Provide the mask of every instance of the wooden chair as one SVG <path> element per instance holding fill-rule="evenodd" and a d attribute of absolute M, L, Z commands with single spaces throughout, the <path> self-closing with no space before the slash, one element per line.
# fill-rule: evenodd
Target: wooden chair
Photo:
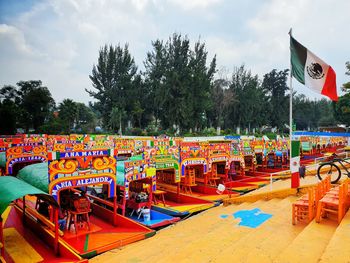
<path fill-rule="evenodd" d="M 317 210 L 318 201 L 324 196 L 329 189 L 331 184 L 330 183 L 330 176 L 328 176 L 314 187 L 308 189 L 308 193 L 299 198 L 293 205 L 293 226 L 298 221 L 303 221 L 307 218 L 309 223 L 313 218 L 314 218 Z"/>
<path fill-rule="evenodd" d="M 153 200 L 154 204 L 158 204 L 158 202 L 162 202 L 164 207 L 166 206 L 165 198 L 164 196 L 166 193 L 166 191 L 160 190 L 155 190 L 154 192 L 153 190 L 152 197 L 153 195 Z"/>
<path fill-rule="evenodd" d="M 322 181 L 323 185 L 323 189 L 324 193 L 327 193 L 331 188 L 331 176 L 329 175 L 323 180 Z"/>
<path fill-rule="evenodd" d="M 326 217 L 329 213 L 338 215 L 337 216 L 338 225 L 340 223 L 345 214 L 345 201 L 346 195 L 344 191 L 344 186 L 343 184 L 338 187 L 334 189 L 325 195 L 323 198 L 319 200 L 317 208 L 316 218 L 316 222 L 320 222 L 321 221 L 321 217 Z"/>
<path fill-rule="evenodd" d="M 342 184 L 343 184 L 344 190 L 344 195 L 345 201 L 344 199 L 345 207 L 345 211 L 347 211 L 350 207 L 350 193 L 349 184 L 349 180 L 348 178 L 344 180 Z"/>
<path fill-rule="evenodd" d="M 297 222 L 299 222 L 307 220 L 307 223 L 311 222 L 314 217 L 315 213 L 315 204 L 316 188 L 312 187 L 311 186 L 308 190 L 307 196 L 304 196 L 292 204 L 292 222 L 294 226 Z"/>
<path fill-rule="evenodd" d="M 208 173 L 208 179 L 209 185 L 213 186 L 217 186 L 217 185 L 216 181 L 220 179 L 220 178 L 217 173 L 217 170 L 216 165 L 213 165 L 212 167 L 212 171 Z"/>
<path fill-rule="evenodd" d="M 314 189 L 314 200 L 315 208 L 316 208 L 318 201 L 325 195 L 324 188 L 324 184 L 323 182 L 319 182 Z M 307 195 L 303 195 L 299 200 L 309 201 L 309 194 L 305 194 Z"/>
<path fill-rule="evenodd" d="M 73 211 L 68 211 L 68 221 L 67 219 L 68 225 L 68 230 L 70 230 L 71 225 L 74 225 L 75 232 L 76 234 L 78 233 L 78 229 L 80 226 L 80 229 L 85 222 L 88 229 L 89 231 L 90 229 L 90 222 L 89 215 L 88 213 L 92 211 L 90 210 L 88 211 L 81 212 Z M 79 218 L 80 216 L 80 220 Z"/>
<path fill-rule="evenodd" d="M 88 230 L 90 230 L 90 226 L 89 213 L 91 212 L 90 205 L 91 205 L 89 200 L 85 197 L 82 197 L 74 201 L 74 206 L 75 210 L 72 210 L 68 211 L 68 217 L 67 221 L 68 229 L 69 231 L 72 224 L 74 224 L 75 228 L 76 235 L 78 231 L 78 227 L 85 223 L 86 223 Z"/>
<path fill-rule="evenodd" d="M 195 175 L 195 170 L 193 169 L 189 169 L 186 175 L 185 174 L 185 178 L 181 179 L 181 186 L 182 190 L 186 193 L 192 194 L 192 190 L 191 188 L 192 186 L 196 186 Z"/>

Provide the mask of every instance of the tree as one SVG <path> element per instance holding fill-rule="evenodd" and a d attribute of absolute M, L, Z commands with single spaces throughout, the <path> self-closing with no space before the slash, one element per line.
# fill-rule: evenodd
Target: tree
<path fill-rule="evenodd" d="M 156 121 L 160 120 L 163 129 L 173 129 L 180 130 L 192 129 L 196 130 L 201 128 L 205 123 L 205 119 L 206 113 L 210 106 L 210 91 L 216 66 L 216 60 L 215 55 L 207 68 L 207 52 L 204 44 L 199 41 L 195 43 L 194 50 L 190 50 L 190 42 L 188 38 L 175 33 L 165 42 L 158 40 L 152 42 L 153 51 L 147 53 L 147 57 L 144 63 L 145 67 L 145 84 L 150 95 L 149 100 L 149 105 L 152 105 L 152 112 L 155 117 Z"/>
<path fill-rule="evenodd" d="M 210 110 L 208 112 L 208 117 L 210 121 L 210 126 L 211 128 L 213 123 L 219 132 L 224 122 L 224 113 L 237 99 L 235 95 L 231 89 L 229 89 L 229 85 L 230 85 L 229 81 L 222 77 L 215 80 L 212 86 L 210 94 L 212 102 Z"/>
<path fill-rule="evenodd" d="M 137 70 L 134 60 L 130 54 L 128 49 L 128 45 L 126 44 L 123 49 L 120 45 L 114 46 L 116 47 L 106 45 L 100 49 L 98 61 L 97 65 L 94 65 L 90 77 L 94 90 L 86 90 L 89 94 L 89 95 L 97 100 L 96 107 L 102 114 L 103 121 L 105 126 L 109 126 L 109 115 L 113 107 L 116 107 L 128 113 L 132 110 L 129 106 L 130 98 L 129 93 L 133 88 Z"/>
<path fill-rule="evenodd" d="M 301 95 L 293 96 L 293 118 L 296 124 L 296 128 L 299 130 L 317 130 L 321 126 L 326 126 L 335 125 L 336 123 L 333 112 L 332 102 L 326 99 L 322 99 L 317 101 L 308 99 L 305 95 Z"/>
<path fill-rule="evenodd" d="M 334 110 L 336 118 L 339 121 L 343 124 L 347 125 L 348 127 L 350 124 L 350 93 L 348 93 L 338 98 L 340 99 L 338 101 L 338 102 L 334 104 Z"/>
<path fill-rule="evenodd" d="M 109 115 L 109 125 L 111 128 L 112 132 L 116 132 L 116 131 L 119 125 L 118 133 L 121 135 L 122 133 L 122 118 L 125 116 L 126 112 L 121 109 L 117 108 L 118 107 L 113 107 L 112 110 Z"/>
<path fill-rule="evenodd" d="M 189 63 L 190 75 L 190 83 L 188 87 L 188 105 L 191 109 L 189 119 L 190 117 L 191 122 L 189 127 L 194 129 L 196 131 L 204 124 L 202 120 L 205 113 L 208 109 L 210 105 L 210 93 L 214 75 L 216 71 L 216 56 L 211 60 L 209 68 L 206 66 L 207 60 L 207 52 L 205 48 L 205 44 L 198 41 L 195 44 L 194 50 L 191 54 Z"/>
<path fill-rule="evenodd" d="M 262 88 L 264 92 L 267 97 L 267 102 L 269 106 L 268 118 L 271 126 L 280 129 L 284 128 L 284 124 L 288 123 L 289 113 L 289 95 L 286 95 L 286 91 L 290 89 L 287 87 L 288 70 L 278 71 L 274 68 L 272 71 L 264 75 L 262 84 Z"/>
<path fill-rule="evenodd" d="M 142 108 L 141 103 L 139 100 L 135 102 L 133 106 L 133 110 L 132 113 L 133 115 L 136 119 L 139 127 L 141 128 L 141 123 L 142 115 L 145 110 Z"/>
<path fill-rule="evenodd" d="M 96 115 L 91 108 L 87 106 L 83 103 L 80 103 L 76 102 L 77 110 L 76 129 L 77 130 L 83 133 L 90 133 L 94 131 L 97 123 L 97 117 Z"/>
<path fill-rule="evenodd" d="M 342 90 L 347 93 L 339 98 L 338 102 L 336 103 L 333 102 L 334 115 L 335 115 L 337 120 L 341 122 L 343 124 L 350 125 L 350 82 L 346 82 L 348 83 L 343 84 Z M 350 76 L 350 61 L 346 62 L 346 70 L 345 74 Z"/>
<path fill-rule="evenodd" d="M 345 92 L 349 93 L 350 91 L 350 82 L 346 82 L 348 83 L 344 83 L 342 89 Z M 346 75 L 350 75 L 350 63 L 349 61 L 345 63 L 346 67 L 346 71 L 345 73 Z"/>
<path fill-rule="evenodd" d="M 155 118 L 156 125 L 161 118 L 162 112 L 164 115 L 163 109 L 165 110 L 166 93 L 165 90 L 165 72 L 167 60 L 166 59 L 166 50 L 163 41 L 157 40 L 151 43 L 154 50 L 147 53 L 146 58 L 144 62 L 145 70 L 144 74 L 145 78 L 145 84 L 147 91 L 149 95 L 146 99 L 148 103 L 146 107 L 146 111 L 150 112 Z"/>
<path fill-rule="evenodd" d="M 8 85 L 4 86 L 0 90 L 0 124 L 1 122 L 0 129 L 0 134 L 14 134 L 16 131 L 16 127 L 18 116 L 18 104 L 20 99 L 17 91 L 15 87 Z"/>
<path fill-rule="evenodd" d="M 45 120 L 47 120 L 50 114 L 53 110 L 55 106 L 55 102 L 51 95 L 51 94 L 47 87 L 42 86 L 41 80 L 32 80 L 30 81 L 21 81 L 16 84 L 20 87 L 18 92 L 20 99 L 20 107 L 21 123 L 24 127 L 27 133 L 31 127 L 36 131 L 40 126 L 44 124 Z"/>
<path fill-rule="evenodd" d="M 59 104 L 58 108 L 59 112 L 59 118 L 63 121 L 64 125 L 64 129 L 67 134 L 71 133 L 77 120 L 78 114 L 78 110 L 77 103 L 70 99 L 65 99 Z"/>
<path fill-rule="evenodd" d="M 253 76 L 250 71 L 247 71 L 243 65 L 238 68 L 236 67 L 233 72 L 231 80 L 230 89 L 237 99 L 230 107 L 226 114 L 225 119 L 226 127 L 234 128 L 235 127 L 246 128 L 250 129 L 255 127 L 259 127 L 264 124 L 265 118 L 265 110 L 264 108 L 266 104 L 265 99 L 264 93 L 259 84 L 259 80 L 257 75 Z"/>

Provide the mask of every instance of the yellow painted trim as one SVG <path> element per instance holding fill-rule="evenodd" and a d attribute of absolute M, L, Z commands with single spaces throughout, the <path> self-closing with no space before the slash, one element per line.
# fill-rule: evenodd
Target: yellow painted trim
<path fill-rule="evenodd" d="M 10 212 L 12 208 L 12 206 L 8 206 L 1 216 L 3 220 L 3 227 L 4 227 L 7 220 Z"/>
<path fill-rule="evenodd" d="M 4 230 L 4 239 L 6 246 L 6 250 L 7 252 L 13 260 L 15 262 L 24 262 L 22 263 L 31 262 L 39 262 L 43 261 L 43 259 L 39 253 L 33 248 L 15 228 L 7 228 L 5 229 Z"/>
<path fill-rule="evenodd" d="M 59 244 L 63 246 L 73 254 L 80 260 L 84 259 L 80 256 L 80 255 L 78 250 L 76 250 L 69 245 L 62 237 L 59 237 Z M 55 235 L 55 233 L 53 232 L 48 228 L 43 227 L 42 230 L 49 235 L 54 239 Z M 22 209 L 16 205 L 15 208 L 21 212 L 22 212 Z M 58 230 L 61 232 L 63 231 Z"/>

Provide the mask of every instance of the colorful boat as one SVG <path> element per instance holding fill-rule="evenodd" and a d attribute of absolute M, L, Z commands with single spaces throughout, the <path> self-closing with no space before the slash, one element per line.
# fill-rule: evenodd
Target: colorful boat
<path fill-rule="evenodd" d="M 37 188 L 27 183 L 12 176 L 1 176 L 0 179 L 0 243 L 0 261 L 9 262 L 38 262 L 87 262 L 66 244 L 66 242 L 59 236 L 59 232 L 53 223 L 42 216 L 34 209 L 32 201 L 39 197 L 49 202 L 52 207 L 57 207 L 58 205 L 55 199 L 51 196 Z M 10 202 L 14 202 L 12 206 Z"/>
<path fill-rule="evenodd" d="M 192 162 L 196 163 L 198 170 L 202 169 L 200 164 L 195 162 L 206 163 L 206 159 L 201 156 L 197 158 L 179 163 L 179 144 L 189 144 L 170 138 L 162 138 L 151 141 L 145 149 L 146 154 L 151 161 L 156 166 L 157 190 L 156 195 L 159 195 L 159 199 L 163 202 L 155 202 L 152 206 L 153 209 L 174 216 L 183 216 L 207 209 L 215 205 L 213 202 L 192 196 L 186 195 L 193 193 L 192 188 L 197 184 L 194 180 L 190 182 L 189 174 L 184 177 L 182 171 L 185 171 L 185 167 Z M 180 193 L 181 188 L 187 194 Z"/>
<path fill-rule="evenodd" d="M 141 155 L 131 157 L 127 160 L 117 162 L 117 180 L 118 206 L 122 215 L 124 215 L 150 228 L 156 228 L 163 227 L 176 222 L 180 220 L 180 218 L 171 216 L 155 211 L 152 207 L 152 201 L 157 200 L 155 195 L 160 191 L 156 191 L 156 169 L 149 164 Z"/>
<path fill-rule="evenodd" d="M 165 186 L 165 188 L 159 187 L 167 191 L 163 191 L 164 202 L 159 202 L 156 204 L 152 204 L 152 209 L 173 216 L 180 217 L 187 216 L 191 214 L 205 210 L 215 206 L 217 203 L 194 197 L 182 194 L 169 191 Z"/>
<path fill-rule="evenodd" d="M 66 152 L 55 152 L 49 154 L 49 163 L 43 163 L 31 165 L 24 168 L 19 173 L 18 178 L 44 191 L 54 198 L 58 204 L 65 208 L 68 212 L 68 229 L 63 230 L 63 236 L 59 238 L 74 252 L 84 258 L 88 258 L 111 249 L 149 237 L 155 234 L 155 232 L 144 226 L 112 211 L 117 211 L 116 184 L 115 171 L 116 173 L 116 160 L 114 157 L 114 150 L 89 150 Z M 97 202 L 101 200 L 94 196 L 87 194 L 86 196 L 94 201 L 88 211 L 82 212 L 86 219 L 81 229 L 76 219 L 76 210 L 72 210 L 71 206 L 67 206 L 67 192 L 69 193 L 68 198 L 75 200 L 76 194 L 94 185 L 106 185 L 108 196 L 112 202 L 105 202 L 103 207 Z"/>
<path fill-rule="evenodd" d="M 135 221 L 139 222 L 141 224 L 153 229 L 157 229 L 161 227 L 167 226 L 179 221 L 182 218 L 168 215 L 164 213 L 159 212 L 153 209 L 149 209 L 150 214 L 148 219 L 145 219 L 145 216 L 140 216 L 136 214 L 130 215 L 128 217 Z"/>

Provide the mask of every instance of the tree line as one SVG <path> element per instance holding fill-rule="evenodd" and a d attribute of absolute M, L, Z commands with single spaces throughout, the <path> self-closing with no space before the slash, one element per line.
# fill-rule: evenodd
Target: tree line
<path fill-rule="evenodd" d="M 54 134 L 71 133 L 74 129 L 88 132 L 93 130 L 96 124 L 96 115 L 91 109 L 83 103 L 79 103 L 69 99 L 65 99 L 57 105 L 48 88 L 42 85 L 41 80 L 31 80 L 17 82 L 17 86 L 7 85 L 3 86 L 0 90 L 0 134 L 13 134 L 18 132 L 33 133 L 43 133 Z"/>
<path fill-rule="evenodd" d="M 127 44 L 123 45 L 105 45 L 99 49 L 97 62 L 93 67 L 90 76 L 92 87 L 85 90 L 95 100 L 87 105 L 67 99 L 56 105 L 47 87 L 43 87 L 41 81 L 19 81 L 17 87 L 6 85 L 0 91 L 0 108 L 1 134 L 14 133 L 18 127 L 28 131 L 49 133 L 94 132 L 97 125 L 102 126 L 104 132 L 138 135 L 155 135 L 159 134 L 180 135 L 213 135 L 220 131 L 221 134 L 250 133 L 262 133 L 272 127 L 279 133 L 287 132 L 289 120 L 289 89 L 287 83 L 289 71 L 274 69 L 260 77 L 251 73 L 244 65 L 237 67 L 229 74 L 223 70 L 217 70 L 216 55 L 209 59 L 205 44 L 199 40 L 192 46 L 188 37 L 173 33 L 166 41 L 158 39 L 152 42 L 152 50 L 146 53 L 143 70 L 139 70 Z M 342 88 L 346 93 L 340 98 L 338 103 L 333 103 L 325 99 L 312 101 L 303 95 L 293 95 L 293 117 L 298 130 L 315 130 L 319 127 L 335 125 L 339 123 L 350 125 L 350 94 L 350 83 L 345 83 Z M 346 74 L 350 74 L 350 64 L 346 62 Z"/>

